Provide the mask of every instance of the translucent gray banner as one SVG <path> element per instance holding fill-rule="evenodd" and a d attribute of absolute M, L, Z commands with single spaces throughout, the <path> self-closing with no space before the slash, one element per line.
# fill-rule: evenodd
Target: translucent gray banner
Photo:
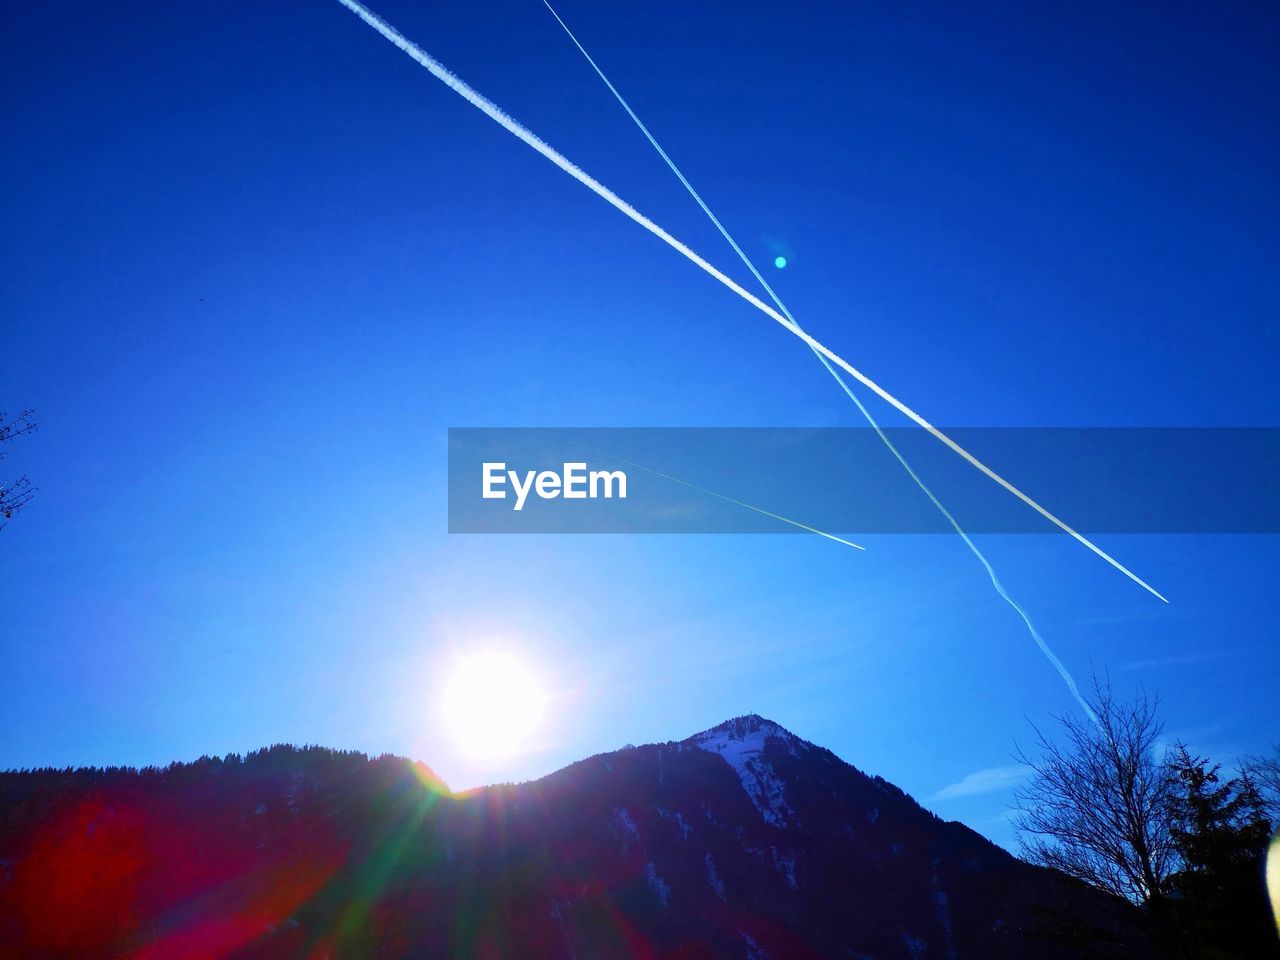
<path fill-rule="evenodd" d="M 938 533 L 952 530 L 872 430 L 863 428 L 453 428 L 449 430 L 448 514 L 451 533 L 788 533 L 810 528 L 829 533 Z M 945 431 L 981 460 L 1082 533 L 1280 533 L 1280 503 L 1273 481 L 1280 469 L 1280 428 L 956 428 Z M 889 438 L 967 531 L 993 533 L 1045 533 L 1055 527 L 920 429 L 891 428 Z"/>

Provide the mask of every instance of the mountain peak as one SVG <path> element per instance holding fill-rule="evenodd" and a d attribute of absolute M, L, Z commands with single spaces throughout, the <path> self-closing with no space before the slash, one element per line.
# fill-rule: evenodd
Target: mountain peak
<path fill-rule="evenodd" d="M 774 737 L 792 741 L 805 742 L 776 722 L 754 713 L 732 718 L 688 738 L 686 742 L 697 743 L 709 738 L 726 738 L 732 740 L 742 740 Z"/>

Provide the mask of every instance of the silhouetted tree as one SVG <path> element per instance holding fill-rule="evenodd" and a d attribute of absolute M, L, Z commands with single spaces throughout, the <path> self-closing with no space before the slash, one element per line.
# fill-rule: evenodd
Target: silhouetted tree
<path fill-rule="evenodd" d="M 0 480 L 0 529 L 29 502 L 34 495 L 35 490 L 25 475 L 11 481 Z M 38 425 L 34 418 L 34 410 L 24 410 L 15 417 L 10 418 L 0 410 L 0 461 L 4 460 L 8 452 L 2 445 L 20 436 L 33 432 Z"/>
<path fill-rule="evenodd" d="M 1260 794 L 1264 808 L 1273 824 L 1280 823 L 1280 744 L 1276 744 L 1269 755 L 1260 755 L 1249 757 L 1242 766 L 1242 772 L 1248 777 Z"/>
<path fill-rule="evenodd" d="M 1155 749 L 1163 727 L 1157 716 L 1158 702 L 1142 694 L 1131 703 L 1118 703 L 1108 686 L 1095 679 L 1088 702 L 1096 720 L 1070 715 L 1057 718 L 1065 735 L 1064 742 L 1054 742 L 1037 730 L 1038 758 L 1019 753 L 1018 759 L 1029 767 L 1033 776 L 1016 793 L 1015 827 L 1026 836 L 1020 838 L 1025 858 L 1049 866 L 1137 904 L 1159 898 L 1177 855 L 1167 816 L 1175 780 Z"/>
<path fill-rule="evenodd" d="M 1238 777 L 1223 777 L 1220 766 L 1191 753 L 1181 742 L 1173 750 L 1168 766 L 1178 781 L 1170 806 L 1171 831 L 1180 857 L 1180 868 L 1169 877 L 1168 886 L 1177 901 L 1179 928 L 1192 956 L 1207 958 L 1259 958 L 1280 956 L 1280 950 L 1265 890 L 1264 863 L 1271 827 L 1261 795 L 1247 772 Z"/>
<path fill-rule="evenodd" d="M 1116 700 L 1109 685 L 1094 677 L 1088 703 L 1094 717 L 1070 715 L 1057 718 L 1064 736 L 1055 741 L 1036 730 L 1037 757 L 1020 752 L 1017 758 L 1031 769 L 1031 778 L 1016 792 L 1014 825 L 1020 832 L 1021 851 L 1028 861 L 1055 869 L 1142 907 L 1154 938 L 1168 953 L 1176 953 L 1176 938 L 1165 893 L 1166 882 L 1177 864 L 1177 850 L 1169 818 L 1176 780 L 1157 748 L 1163 726 L 1157 715 L 1158 701 L 1143 693 L 1130 702 Z"/>

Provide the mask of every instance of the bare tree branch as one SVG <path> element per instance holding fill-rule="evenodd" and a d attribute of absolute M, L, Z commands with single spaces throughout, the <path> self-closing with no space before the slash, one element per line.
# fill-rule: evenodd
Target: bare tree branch
<path fill-rule="evenodd" d="M 1241 765 L 1241 773 L 1254 787 L 1260 795 L 1263 806 L 1273 821 L 1280 822 L 1280 744 L 1274 744 L 1270 754 L 1249 757 Z"/>
<path fill-rule="evenodd" d="M 1097 722 L 1073 715 L 1057 718 L 1066 737 L 1056 743 L 1036 729 L 1037 758 L 1020 751 L 1017 759 L 1031 768 L 1032 778 L 1015 793 L 1016 827 L 1024 836 L 1020 840 L 1024 856 L 1138 904 L 1149 904 L 1161 898 L 1165 881 L 1176 866 L 1176 850 L 1169 823 L 1169 800 L 1175 785 L 1162 757 L 1155 755 L 1163 724 L 1157 718 L 1158 701 L 1143 694 L 1131 703 L 1118 703 L 1109 686 L 1094 677 L 1089 701 Z"/>
<path fill-rule="evenodd" d="M 30 502 L 36 491 L 25 475 L 11 481 L 0 480 L 0 530 L 4 527 L 8 521 Z M 2 445 L 16 438 L 33 432 L 39 427 L 34 417 L 34 411 L 28 409 L 20 412 L 16 417 L 10 418 L 0 410 L 0 461 L 4 460 L 8 452 Z"/>

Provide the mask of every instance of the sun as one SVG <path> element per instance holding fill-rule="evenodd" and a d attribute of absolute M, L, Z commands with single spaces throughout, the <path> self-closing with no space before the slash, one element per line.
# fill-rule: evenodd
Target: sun
<path fill-rule="evenodd" d="M 517 753 L 542 723 L 547 699 L 537 677 L 520 659 L 506 652 L 494 651 L 469 655 L 459 661 L 445 688 L 442 700 L 443 717 L 460 750 L 474 759 L 485 760 L 507 757 Z"/>

